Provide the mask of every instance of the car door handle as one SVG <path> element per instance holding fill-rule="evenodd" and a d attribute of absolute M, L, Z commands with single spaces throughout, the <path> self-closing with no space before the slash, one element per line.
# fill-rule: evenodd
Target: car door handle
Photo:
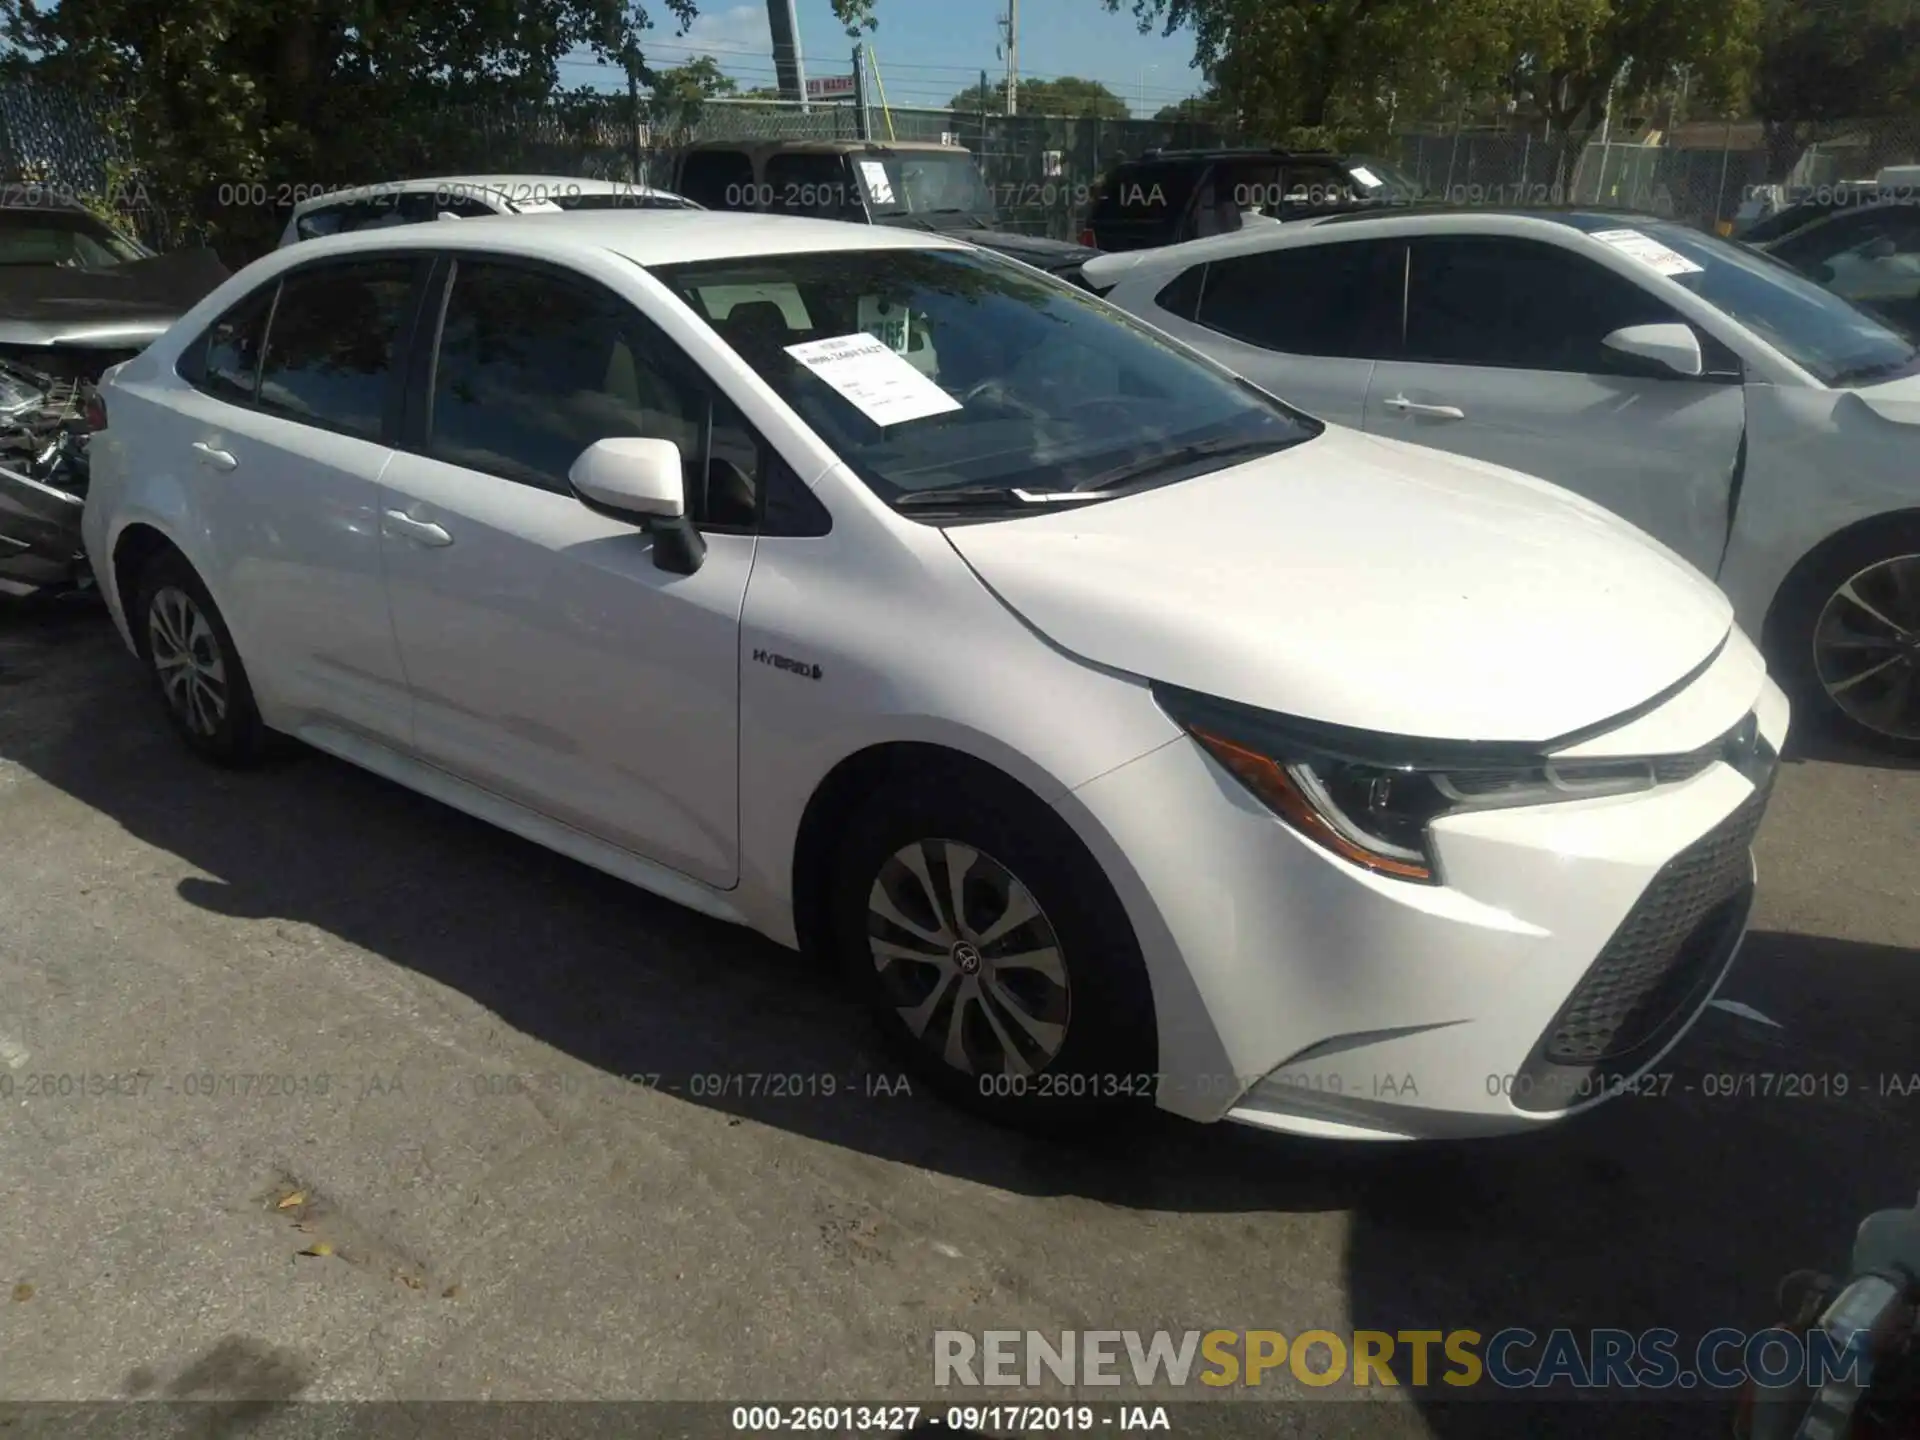
<path fill-rule="evenodd" d="M 453 537 L 445 528 L 433 522 L 423 521 L 398 510 L 389 510 L 384 512 L 387 533 L 430 547 L 442 547 L 453 544 Z"/>
<path fill-rule="evenodd" d="M 1402 395 L 1387 399 L 1382 402 L 1386 408 L 1407 414 L 1441 419 L 1458 420 L 1466 418 L 1463 410 L 1457 406 L 1428 404 L 1411 401 Z"/>
<path fill-rule="evenodd" d="M 202 464 L 221 471 L 232 471 L 237 467 L 238 461 L 230 451 L 218 448 L 204 441 L 196 441 L 192 446 Z"/>

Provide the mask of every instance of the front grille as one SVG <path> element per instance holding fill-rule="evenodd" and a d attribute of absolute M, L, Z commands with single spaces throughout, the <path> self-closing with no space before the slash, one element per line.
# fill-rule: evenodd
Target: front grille
<path fill-rule="evenodd" d="M 1704 978 L 1702 972 L 1724 956 L 1725 931 L 1743 915 L 1751 887 L 1750 848 L 1770 796 L 1770 785 L 1761 788 L 1716 828 L 1663 867 L 1581 981 L 1543 1038 L 1539 1056 L 1551 1065 L 1587 1067 L 1628 1056 L 1661 1033 Z"/>

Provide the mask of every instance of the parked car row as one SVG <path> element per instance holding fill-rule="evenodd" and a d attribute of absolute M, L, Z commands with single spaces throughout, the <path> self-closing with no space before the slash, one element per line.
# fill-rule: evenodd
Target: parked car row
<path fill-rule="evenodd" d="M 1751 848 L 1788 728 L 1788 689 L 1885 744 L 1920 740 L 1920 362 L 1911 337 L 1759 252 L 1645 217 L 1580 212 L 1458 212 L 1389 195 L 1178 244 L 1105 254 L 998 233 L 976 169 L 937 146 L 695 146 L 665 193 L 568 208 L 500 176 L 408 182 L 381 212 L 307 206 L 276 251 L 221 282 L 142 352 L 108 368 L 93 399 L 81 540 L 111 614 L 185 744 L 213 762 L 243 764 L 289 735 L 679 902 L 837 962 L 898 1052 L 939 1092 L 997 1119 L 1051 1129 L 1149 1106 L 1297 1134 L 1407 1139 L 1525 1130 L 1624 1092 L 1685 1033 L 1733 962 L 1753 900 Z M 1282 201 L 1306 172 L 1274 159 Z"/>

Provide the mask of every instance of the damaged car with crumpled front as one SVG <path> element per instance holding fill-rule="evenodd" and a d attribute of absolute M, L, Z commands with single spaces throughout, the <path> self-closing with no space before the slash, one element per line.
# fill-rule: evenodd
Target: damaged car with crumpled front
<path fill-rule="evenodd" d="M 100 420 L 94 386 L 106 368 L 135 356 L 230 273 L 209 249 L 158 255 L 82 208 L 16 183 L 0 187 L 0 595 L 21 596 L 90 586 L 79 527 L 88 481 L 88 438 Z"/>

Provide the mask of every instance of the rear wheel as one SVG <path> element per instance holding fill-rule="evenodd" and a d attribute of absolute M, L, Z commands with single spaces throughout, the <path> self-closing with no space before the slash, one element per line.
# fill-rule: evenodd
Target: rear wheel
<path fill-rule="evenodd" d="M 176 552 L 158 554 L 142 569 L 128 620 L 156 691 L 175 730 L 195 753 L 218 764 L 241 765 L 258 758 L 267 747 L 269 733 L 260 719 L 245 671 L 224 620 L 194 569 Z"/>
<path fill-rule="evenodd" d="M 841 961 L 891 1048 L 942 1097 L 1002 1124 L 1047 1131 L 1082 1128 L 1152 1102 L 1156 1053 L 1152 998 L 1139 948 L 1117 897 L 1093 858 L 1059 816 L 998 772 L 955 766 L 951 773 L 912 782 L 867 804 L 844 831 L 832 898 L 834 934 Z"/>
<path fill-rule="evenodd" d="M 1879 747 L 1920 752 L 1920 523 L 1908 522 L 1868 532 L 1841 546 L 1793 582 L 1791 594 L 1783 596 L 1778 651 L 1785 678 L 1809 712 L 1853 739 Z"/>

